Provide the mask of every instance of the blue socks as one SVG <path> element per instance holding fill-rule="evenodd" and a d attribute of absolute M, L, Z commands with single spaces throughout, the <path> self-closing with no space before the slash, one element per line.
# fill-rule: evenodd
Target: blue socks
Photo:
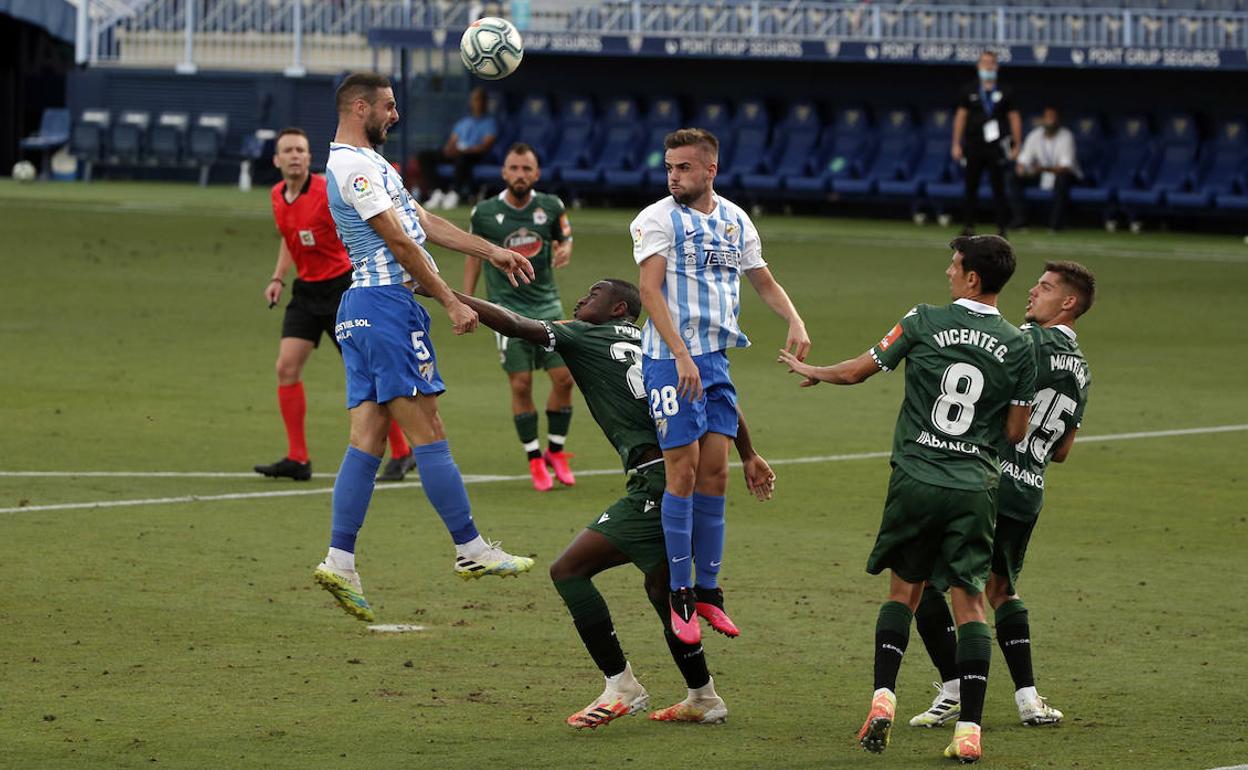
<path fill-rule="evenodd" d="M 695 556 L 696 577 L 695 585 L 701 588 L 716 588 L 724 550 L 725 534 L 725 497 L 706 495 L 695 492 L 692 497 L 692 543 Z"/>
<path fill-rule="evenodd" d="M 476 539 L 479 535 L 474 523 L 466 490 L 460 472 L 451 455 L 448 442 L 443 440 L 429 444 L 413 447 L 412 451 L 423 488 L 428 499 L 443 521 L 455 544 L 459 545 Z"/>
<path fill-rule="evenodd" d="M 375 478 L 382 459 L 348 446 L 335 481 L 332 497 L 332 527 L 330 547 L 354 553 L 357 535 L 364 521 L 374 487 Z"/>
<path fill-rule="evenodd" d="M 681 588 L 692 587 L 692 559 L 693 499 L 689 497 L 680 497 L 665 491 L 661 505 L 661 519 L 669 565 L 671 591 L 676 591 Z"/>

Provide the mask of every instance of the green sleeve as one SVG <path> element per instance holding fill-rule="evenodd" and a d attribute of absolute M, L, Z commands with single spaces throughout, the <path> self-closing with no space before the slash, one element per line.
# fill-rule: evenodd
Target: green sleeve
<path fill-rule="evenodd" d="M 571 224 L 567 217 L 566 207 L 560 198 L 552 195 L 554 208 L 554 219 L 551 231 L 552 240 L 559 242 L 570 240 L 572 236 Z"/>
<path fill-rule="evenodd" d="M 1085 409 L 1090 396 L 1091 381 L 1087 386 L 1082 393 L 1082 397 L 1079 402 L 1073 416 L 1074 424 L 1075 428 L 1081 428 Z"/>
<path fill-rule="evenodd" d="M 570 320 L 566 321 L 541 321 L 548 331 L 551 342 L 547 350 L 557 350 L 562 353 L 573 352 L 579 348 L 585 329 L 592 325 L 582 321 Z"/>
<path fill-rule="evenodd" d="M 890 371 L 898 367 L 905 358 L 913 343 L 915 336 L 914 326 L 918 318 L 918 306 L 908 313 L 874 346 L 869 350 L 872 356 L 882 369 Z"/>
<path fill-rule="evenodd" d="M 476 234 L 478 229 L 477 226 L 477 217 L 478 207 L 475 206 L 471 209 L 467 232 L 471 234 Z"/>

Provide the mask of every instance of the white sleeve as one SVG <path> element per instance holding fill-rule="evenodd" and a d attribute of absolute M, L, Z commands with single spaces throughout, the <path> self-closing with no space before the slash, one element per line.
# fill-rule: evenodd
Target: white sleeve
<path fill-rule="evenodd" d="M 1055 165 L 1062 167 L 1073 168 L 1076 164 L 1074 139 L 1073 134 L 1068 129 L 1063 129 L 1062 133 L 1058 136 L 1057 158 Z"/>
<path fill-rule="evenodd" d="M 749 216 L 742 211 L 739 216 L 742 224 L 742 242 L 740 271 L 746 271 L 766 267 L 767 264 L 762 255 L 761 240 L 758 233 Z"/>
<path fill-rule="evenodd" d="M 386 190 L 382 176 L 374 165 L 365 160 L 353 158 L 347 163 L 343 164 L 344 175 L 340 193 L 344 201 L 353 207 L 363 220 L 367 220 L 394 206 Z"/>
<path fill-rule="evenodd" d="M 1028 133 L 1025 139 L 1021 150 L 1016 162 L 1026 168 L 1029 168 L 1035 165 L 1038 154 L 1037 146 L 1040 140 L 1042 129 L 1037 128 Z"/>
<path fill-rule="evenodd" d="M 633 255 L 636 262 L 640 264 L 650 257 L 659 254 L 668 259 L 674 242 L 670 221 L 666 222 L 647 211 L 643 211 L 630 225 L 630 231 L 633 242 Z"/>

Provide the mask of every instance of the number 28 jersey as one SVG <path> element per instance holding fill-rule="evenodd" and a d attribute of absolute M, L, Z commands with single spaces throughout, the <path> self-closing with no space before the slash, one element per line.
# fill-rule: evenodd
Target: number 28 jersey
<path fill-rule="evenodd" d="M 988 490 L 998 486 L 1000 474 L 998 453 L 1010 405 L 1029 405 L 1035 392 L 1035 357 L 1028 337 L 1001 317 L 996 307 L 961 298 L 948 306 L 917 305 L 869 352 L 882 369 L 893 370 L 905 360 L 905 393 L 896 426 L 891 464 L 919 481 L 942 487 L 967 490 Z"/>
<path fill-rule="evenodd" d="M 1002 475 L 998 503 L 999 515 L 1025 521 L 1034 520 L 1042 509 L 1046 467 L 1065 436 L 1081 424 L 1091 385 L 1091 374 L 1073 330 L 1066 326 L 1040 327 L 1027 324 L 1021 330 L 1031 339 L 1036 363 L 1036 391 L 1026 438 L 1015 446 L 1002 440 L 999 447 Z"/>

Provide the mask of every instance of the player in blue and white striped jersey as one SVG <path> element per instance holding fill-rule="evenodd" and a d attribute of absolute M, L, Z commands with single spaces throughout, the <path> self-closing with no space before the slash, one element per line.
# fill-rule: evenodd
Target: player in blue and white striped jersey
<path fill-rule="evenodd" d="M 738 325 L 740 277 L 743 272 L 765 303 L 789 324 L 785 347 L 804 359 L 810 345 L 805 326 L 784 289 L 776 282 L 762 257 L 759 235 L 743 209 L 714 193 L 713 181 L 717 171 L 718 141 L 708 130 L 680 129 L 665 137 L 665 158 L 670 196 L 644 209 L 630 226 L 635 261 L 640 265 L 640 295 L 649 317 L 642 335 L 644 383 L 666 463 L 667 479 L 661 512 L 669 560 L 673 632 L 685 643 L 695 643 L 702 638 L 697 616 L 705 617 L 715 630 L 733 637 L 739 632 L 723 610 L 723 596 L 717 581 L 723 556 L 725 495 L 729 449 L 737 431 L 736 393 L 728 373 L 727 349 L 751 344 Z"/>
<path fill-rule="evenodd" d="M 464 578 L 525 573 L 534 560 L 510 555 L 493 543 L 487 543 L 476 529 L 463 481 L 449 449 L 435 398 L 444 391 L 430 335 L 430 315 L 413 297 L 412 288 L 417 283 L 446 308 L 456 334 L 474 331 L 478 315 L 454 296 L 423 246 L 424 240 L 491 262 L 514 280 L 529 281 L 534 272 L 526 258 L 469 234 L 418 206 L 408 193 L 398 172 L 371 147 L 384 143 L 388 130 L 399 118 L 390 81 L 376 74 L 348 75 L 336 92 L 339 124 L 326 167 L 330 210 L 353 267 L 352 284 L 340 301 L 335 332 L 342 351 L 347 381 L 347 403 L 351 419 L 350 442 L 335 481 L 331 540 L 328 555 L 313 573 L 317 582 L 330 591 L 348 613 L 371 622 L 374 613 L 364 598 L 354 559 L 355 541 L 365 518 L 391 417 L 409 438 L 423 490 L 451 534 L 457 553 L 455 571 Z"/>

